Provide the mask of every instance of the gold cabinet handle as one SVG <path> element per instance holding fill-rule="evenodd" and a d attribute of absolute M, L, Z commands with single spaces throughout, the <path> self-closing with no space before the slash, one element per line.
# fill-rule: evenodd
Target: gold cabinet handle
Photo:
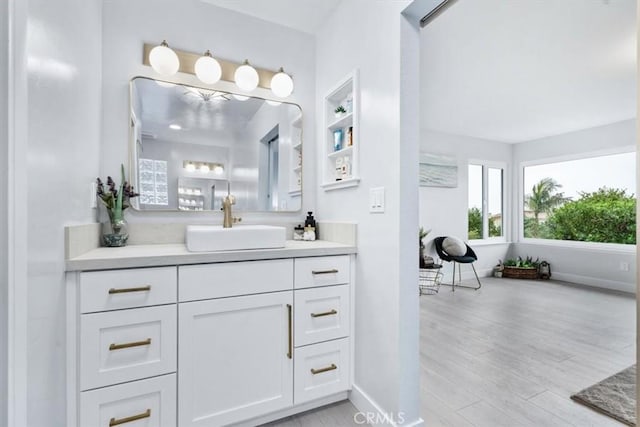
<path fill-rule="evenodd" d="M 139 414 L 119 419 L 113 418 L 111 418 L 109 423 L 109 427 L 111 427 L 128 423 L 138 420 L 148 418 L 151 416 L 151 409 L 147 409 L 144 413 Z"/>
<path fill-rule="evenodd" d="M 292 306 L 291 304 L 287 304 L 288 316 L 288 347 L 287 358 L 292 359 L 293 336 L 292 335 L 293 333 L 292 328 L 293 330 L 292 321 Z"/>
<path fill-rule="evenodd" d="M 150 285 L 146 285 L 146 286 L 127 288 L 119 288 L 121 289 L 113 288 L 109 289 L 108 293 L 111 294 L 129 293 L 134 292 L 146 292 L 151 290 L 151 286 Z"/>
<path fill-rule="evenodd" d="M 151 344 L 151 338 L 147 338 L 146 340 L 134 342 L 120 344 L 116 344 L 114 343 L 110 344 L 109 349 L 111 351 L 129 348 L 141 346 L 146 346 Z"/>
<path fill-rule="evenodd" d="M 313 369 L 313 368 L 310 370 L 313 375 L 315 375 L 326 372 L 334 370 L 338 369 L 336 368 L 338 367 L 334 364 L 331 364 L 330 366 L 318 369 Z"/>
<path fill-rule="evenodd" d="M 314 275 L 331 274 L 335 274 L 339 272 L 339 270 L 337 269 L 332 269 L 328 270 L 312 271 L 313 276 Z"/>
<path fill-rule="evenodd" d="M 312 313 L 309 315 L 313 318 L 322 317 L 324 316 L 335 315 L 338 313 L 337 310 L 333 309 L 331 310 L 326 312 L 318 313 Z"/>

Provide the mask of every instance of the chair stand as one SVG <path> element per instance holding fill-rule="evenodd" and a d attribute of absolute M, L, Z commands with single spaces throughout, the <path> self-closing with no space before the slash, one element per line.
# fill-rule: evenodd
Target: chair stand
<path fill-rule="evenodd" d="M 462 280 L 461 279 L 461 266 L 458 266 L 458 271 L 459 281 L 456 286 L 455 280 L 456 266 L 458 264 L 457 262 L 453 262 L 452 284 L 442 283 L 440 285 L 448 286 L 452 286 L 452 292 L 454 292 L 456 287 L 468 288 L 475 290 L 479 290 L 482 286 L 473 263 L 470 263 L 471 266 L 478 284 L 478 286 L 469 286 L 460 284 Z"/>

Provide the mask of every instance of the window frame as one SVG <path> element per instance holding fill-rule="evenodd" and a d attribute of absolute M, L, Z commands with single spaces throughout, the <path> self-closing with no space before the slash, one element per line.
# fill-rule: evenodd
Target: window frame
<path fill-rule="evenodd" d="M 635 253 L 636 249 L 636 245 L 614 243 L 590 242 L 567 240 L 532 238 L 524 236 L 524 201 L 526 193 L 524 186 L 524 170 L 526 167 L 586 159 L 590 159 L 612 155 L 631 153 L 636 153 L 636 175 L 638 170 L 638 152 L 636 147 L 632 145 L 589 151 L 578 153 L 546 157 L 538 159 L 526 161 L 520 161 L 518 164 L 518 174 L 517 207 L 518 211 L 514 218 L 517 218 L 517 229 L 518 243 L 534 245 L 596 250 L 606 252 Z M 638 198 L 637 189 L 636 190 L 636 199 Z"/>
<path fill-rule="evenodd" d="M 507 162 L 475 159 L 468 159 L 466 167 L 467 167 L 467 238 L 469 242 L 478 245 L 507 243 L 510 229 L 510 210 L 511 206 L 509 194 L 511 194 L 509 182 L 509 171 Z M 468 203 L 469 194 L 468 177 L 470 165 L 482 166 L 482 226 L 483 238 L 479 239 L 468 239 L 469 234 L 468 225 L 468 211 L 470 207 Z M 502 192 L 501 196 L 502 202 L 502 236 L 488 237 L 489 229 L 488 225 L 489 221 L 488 212 L 488 184 L 489 168 L 498 169 L 502 169 Z"/>

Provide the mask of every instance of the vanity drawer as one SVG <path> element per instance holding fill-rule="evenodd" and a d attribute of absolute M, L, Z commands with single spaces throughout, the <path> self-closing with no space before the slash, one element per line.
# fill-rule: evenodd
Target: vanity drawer
<path fill-rule="evenodd" d="M 295 290 L 295 346 L 302 346 L 315 343 L 349 336 L 350 314 L 349 293 L 350 289 L 349 285 L 341 285 L 299 290 Z"/>
<path fill-rule="evenodd" d="M 294 368 L 294 404 L 299 404 L 340 392 L 350 389 L 349 354 L 349 338 L 325 342 L 295 349 Z"/>
<path fill-rule="evenodd" d="M 184 266 L 179 267 L 179 298 L 180 302 L 236 296 L 293 289 L 293 259 L 279 259 L 260 261 L 238 262 Z"/>
<path fill-rule="evenodd" d="M 161 306 L 82 315 L 80 321 L 80 382 L 81 390 L 85 390 L 168 373 L 176 371 L 177 347 L 177 312 L 176 305 Z"/>
<path fill-rule="evenodd" d="M 84 427 L 104 427 L 120 425 L 125 425 L 151 427 L 174 427 L 176 423 L 176 374 L 171 374 L 154 378 L 83 392 L 80 396 L 80 420 L 78 425 Z"/>
<path fill-rule="evenodd" d="M 324 257 L 319 257 L 299 258 L 295 260 L 295 289 L 349 283 L 350 279 L 350 260 L 349 256 L 328 256 Z"/>
<path fill-rule="evenodd" d="M 161 268 L 147 268 L 89 272 L 80 273 L 80 298 L 81 312 L 86 313 L 138 307 L 173 303 L 177 302 L 177 274 L 176 267 L 163 267 Z"/>

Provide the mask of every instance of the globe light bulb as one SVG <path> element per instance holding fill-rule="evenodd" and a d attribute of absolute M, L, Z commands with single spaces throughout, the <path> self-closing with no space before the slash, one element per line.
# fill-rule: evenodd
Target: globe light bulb
<path fill-rule="evenodd" d="M 282 98 L 288 97 L 293 91 L 294 86 L 292 78 L 288 74 L 284 73 L 283 68 L 280 68 L 278 73 L 273 76 L 271 82 L 271 89 L 275 96 Z"/>
<path fill-rule="evenodd" d="M 154 71 L 164 76 L 171 76 L 177 73 L 180 65 L 179 59 L 176 53 L 171 48 L 170 49 L 165 39 L 161 44 L 152 49 L 149 54 L 149 62 Z"/>
<path fill-rule="evenodd" d="M 213 84 L 219 81 L 222 74 L 222 70 L 220 65 L 218 61 L 214 58 L 212 56 L 208 49 L 195 63 L 194 68 L 195 73 L 199 80 L 207 84 Z"/>
<path fill-rule="evenodd" d="M 244 64 L 237 68 L 234 75 L 234 79 L 237 86 L 241 89 L 245 91 L 250 91 L 254 90 L 257 86 L 259 82 L 259 77 L 257 71 L 249 64 L 248 60 L 244 60 Z"/>

